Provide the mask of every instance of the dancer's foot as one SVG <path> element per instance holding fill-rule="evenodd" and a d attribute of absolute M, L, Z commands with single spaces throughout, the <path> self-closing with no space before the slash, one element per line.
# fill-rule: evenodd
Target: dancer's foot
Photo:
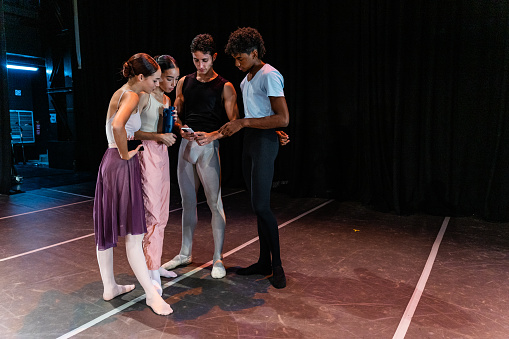
<path fill-rule="evenodd" d="M 173 311 L 170 305 L 165 302 L 160 296 L 157 295 L 150 298 L 147 295 L 146 302 L 146 303 L 156 314 L 161 315 L 168 315 L 172 313 L 173 313 Z"/>
<path fill-rule="evenodd" d="M 256 263 L 251 265 L 245 268 L 238 269 L 237 272 L 238 275 L 256 275 L 254 274 L 263 275 L 270 275 L 272 272 L 272 268 L 268 265 L 263 265 L 258 262 Z"/>
<path fill-rule="evenodd" d="M 179 254 L 172 259 L 161 266 L 162 267 L 167 270 L 170 270 L 182 265 L 184 266 L 189 264 L 192 263 L 192 256 L 188 256 L 182 255 Z"/>
<path fill-rule="evenodd" d="M 172 278 L 177 277 L 177 274 L 175 272 L 167 270 L 162 267 L 161 267 L 158 269 L 160 276 L 167 278 Z"/>
<path fill-rule="evenodd" d="M 135 285 L 117 285 L 111 289 L 106 290 L 106 287 L 103 293 L 103 299 L 106 301 L 112 300 L 114 298 L 122 294 L 128 293 L 128 292 L 132 291 L 135 287 Z"/>
<path fill-rule="evenodd" d="M 280 289 L 286 287 L 286 279 L 284 271 L 282 267 L 283 266 L 278 266 L 273 269 L 273 276 L 269 278 L 270 283 L 276 288 Z"/>
<path fill-rule="evenodd" d="M 225 277 L 226 273 L 225 267 L 224 266 L 222 260 L 218 260 L 214 262 L 211 274 L 212 278 L 219 279 Z"/>
<path fill-rule="evenodd" d="M 162 295 L 163 290 L 160 283 L 155 280 L 151 279 L 153 280 L 151 280 L 153 285 L 154 285 L 154 287 L 159 295 L 159 296 L 163 296 Z"/>

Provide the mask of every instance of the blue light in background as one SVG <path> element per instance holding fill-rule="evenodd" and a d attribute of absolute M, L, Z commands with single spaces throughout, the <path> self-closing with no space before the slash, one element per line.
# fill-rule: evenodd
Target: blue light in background
<path fill-rule="evenodd" d="M 36 71 L 39 69 L 36 67 L 22 66 L 7 64 L 7 68 L 9 69 L 13 69 L 29 71 Z"/>

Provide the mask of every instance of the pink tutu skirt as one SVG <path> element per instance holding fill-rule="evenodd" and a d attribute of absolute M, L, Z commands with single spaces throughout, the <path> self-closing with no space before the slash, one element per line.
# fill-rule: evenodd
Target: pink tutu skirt
<path fill-rule="evenodd" d="M 120 158 L 117 148 L 108 148 L 105 153 L 101 162 L 97 178 L 93 213 L 95 237 L 96 244 L 99 250 L 105 250 L 112 247 L 116 247 L 119 236 L 144 234 L 147 230 L 146 226 L 141 183 L 141 170 L 138 155 L 126 161 Z"/>

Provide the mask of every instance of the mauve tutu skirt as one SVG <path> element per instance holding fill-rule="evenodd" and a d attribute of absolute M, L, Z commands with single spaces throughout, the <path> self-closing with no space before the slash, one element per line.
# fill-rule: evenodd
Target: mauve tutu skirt
<path fill-rule="evenodd" d="M 117 148 L 108 148 L 105 153 L 101 162 L 97 178 L 93 213 L 95 237 L 96 244 L 99 250 L 104 250 L 117 246 L 118 236 L 124 236 L 128 234 L 135 235 L 143 234 L 147 231 L 146 227 L 142 188 L 141 183 L 141 168 L 137 154 L 128 161 L 121 159 Z"/>

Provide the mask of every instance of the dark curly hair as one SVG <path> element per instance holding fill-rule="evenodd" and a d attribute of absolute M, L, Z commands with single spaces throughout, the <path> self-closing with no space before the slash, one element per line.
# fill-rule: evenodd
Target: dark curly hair
<path fill-rule="evenodd" d="M 258 52 L 258 57 L 261 58 L 265 55 L 266 50 L 265 48 L 263 39 L 261 35 L 256 29 L 249 27 L 245 27 L 243 28 L 239 28 L 235 31 L 230 34 L 228 42 L 225 48 L 225 53 L 229 55 L 235 55 L 243 53 L 249 54 L 256 49 Z"/>
<path fill-rule="evenodd" d="M 216 46 L 214 41 L 211 35 L 209 34 L 198 34 L 192 41 L 190 47 L 192 53 L 199 51 L 201 52 L 210 54 L 211 56 L 215 54 L 216 52 Z"/>

